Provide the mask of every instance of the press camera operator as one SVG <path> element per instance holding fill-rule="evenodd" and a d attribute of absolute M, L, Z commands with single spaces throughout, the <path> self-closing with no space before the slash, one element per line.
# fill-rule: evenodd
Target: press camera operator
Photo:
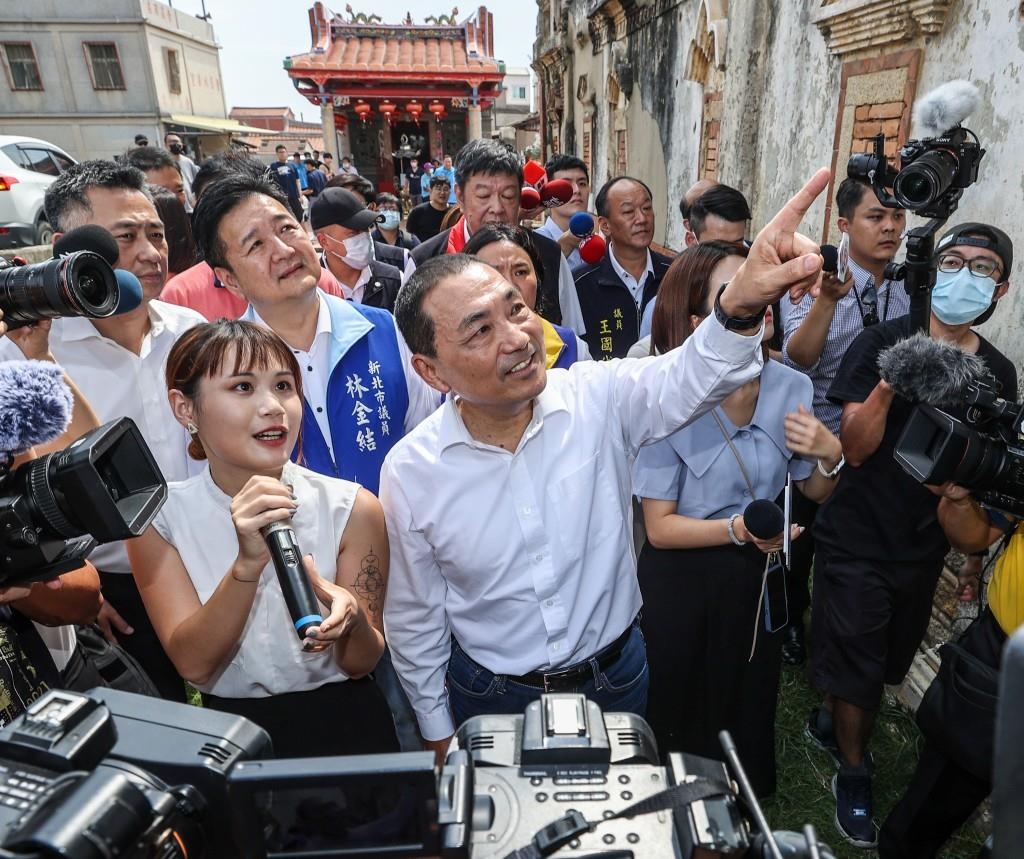
<path fill-rule="evenodd" d="M 977 688 L 979 677 L 990 680 L 991 709 L 972 709 L 969 722 L 945 725 L 942 731 L 930 730 L 923 724 L 925 740 L 915 772 L 901 799 L 889 814 L 880 831 L 878 850 L 881 859 L 928 859 L 937 855 L 943 844 L 969 817 L 992 790 L 993 752 L 995 729 L 995 685 L 1006 641 L 1024 622 L 1024 533 L 1016 520 L 980 504 L 966 489 L 951 482 L 935 490 L 942 493 L 937 510 L 938 519 L 952 547 L 967 553 L 980 552 L 1004 537 L 1006 541 L 988 586 L 988 604 L 957 641 L 955 650 L 943 651 L 943 669 L 927 692 L 921 707 L 926 707 L 930 696 L 944 697 L 951 676 L 969 680 Z M 954 711 L 947 707 L 942 711 L 947 717 Z M 973 704 L 981 701 L 975 694 Z"/>
<path fill-rule="evenodd" d="M 901 469 L 892 453 L 913 406 L 878 375 L 877 360 L 881 350 L 914 334 L 910 314 L 865 328 L 848 350 L 827 396 L 843 406 L 840 434 L 848 467 L 844 478 L 819 513 L 814 529 L 818 547 L 812 615 L 812 680 L 827 695 L 824 708 L 812 714 L 808 733 L 838 756 L 839 771 L 835 784 L 838 823 L 842 835 L 857 846 L 872 847 L 876 840 L 871 793 L 872 763 L 866 749 L 884 685 L 902 682 L 927 627 L 934 591 L 949 544 L 936 516 L 937 497 Z M 949 230 L 936 245 L 937 282 L 931 298 L 930 337 L 957 345 L 982 359 L 1002 395 L 1015 395 L 1018 380 L 1013 365 L 971 327 L 989 318 L 1008 289 L 1013 254 L 1011 241 L 998 227 L 967 222 Z"/>
<path fill-rule="evenodd" d="M 98 576 L 91 564 L 85 563 L 81 568 L 45 582 L 0 587 L 0 724 L 6 724 L 49 688 L 60 688 L 63 684 L 62 673 L 74 660 L 81 660 L 81 653 L 77 651 L 73 624 L 93 622 L 100 607 L 100 589 Z M 94 413 L 73 383 L 66 379 L 72 392 L 74 404 L 71 422 L 62 434 L 48 443 L 31 448 L 13 459 L 12 468 L 43 454 L 62 448 L 99 423 Z M 16 342 L 44 339 L 48 322 L 35 326 L 27 326 L 10 333 L 10 339 Z M 0 309 L 0 338 L 4 338 L 7 328 Z"/>

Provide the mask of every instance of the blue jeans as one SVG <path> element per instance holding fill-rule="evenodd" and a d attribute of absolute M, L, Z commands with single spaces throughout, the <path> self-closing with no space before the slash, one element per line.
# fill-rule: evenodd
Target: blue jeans
<path fill-rule="evenodd" d="M 475 662 L 453 640 L 452 653 L 447 672 L 447 685 L 450 707 L 456 727 L 472 716 L 488 714 L 522 714 L 529 703 L 538 699 L 543 693 L 543 689 L 514 682 L 506 675 L 495 674 Z M 634 625 L 618 659 L 602 672 L 595 659 L 590 659 L 590 676 L 571 689 L 559 689 L 583 694 L 608 712 L 629 712 L 645 717 L 649 677 L 644 639 L 638 625 Z"/>

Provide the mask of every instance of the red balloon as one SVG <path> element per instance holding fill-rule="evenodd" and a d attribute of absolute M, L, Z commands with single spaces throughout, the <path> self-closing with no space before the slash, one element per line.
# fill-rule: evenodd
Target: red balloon
<path fill-rule="evenodd" d="M 602 260 L 606 251 L 606 240 L 600 235 L 595 233 L 582 241 L 579 246 L 579 251 L 581 259 L 588 264 L 596 264 Z"/>
<path fill-rule="evenodd" d="M 542 205 L 546 208 L 551 208 L 564 205 L 572 199 L 573 193 L 573 186 L 569 181 L 562 179 L 547 181 L 540 190 L 540 196 Z"/>
<path fill-rule="evenodd" d="M 529 210 L 537 208 L 541 205 L 541 195 L 535 188 L 529 185 L 524 185 L 521 190 L 520 205 L 523 210 Z"/>

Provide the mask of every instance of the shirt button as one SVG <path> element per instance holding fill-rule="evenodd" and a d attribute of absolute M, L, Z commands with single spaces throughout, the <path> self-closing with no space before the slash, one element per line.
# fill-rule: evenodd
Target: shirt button
<path fill-rule="evenodd" d="M 545 601 L 545 605 L 549 607 L 553 606 L 553 600 L 549 599 Z"/>
<path fill-rule="evenodd" d="M 748 489 L 744 489 L 742 494 L 747 497 L 749 497 L 751 494 L 749 490 Z"/>
<path fill-rule="evenodd" d="M 556 642 L 552 645 L 552 649 L 557 652 L 560 648 L 560 644 Z"/>
<path fill-rule="evenodd" d="M 311 366 L 307 366 L 307 370 L 312 373 L 314 368 Z"/>
<path fill-rule="evenodd" d="M 323 408 L 321 407 L 317 407 L 317 411 L 318 413 L 322 413 L 323 412 Z"/>
<path fill-rule="evenodd" d="M 523 513 L 526 515 L 530 515 L 532 512 L 532 508 L 528 506 L 527 506 L 523 508 Z"/>
<path fill-rule="evenodd" d="M 543 555 L 539 555 L 535 556 L 535 562 L 539 564 L 543 561 Z"/>

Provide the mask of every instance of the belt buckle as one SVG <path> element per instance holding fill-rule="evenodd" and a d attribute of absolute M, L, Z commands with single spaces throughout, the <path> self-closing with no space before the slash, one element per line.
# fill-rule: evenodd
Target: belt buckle
<path fill-rule="evenodd" d="M 545 672 L 543 675 L 543 684 L 544 692 L 549 693 L 557 692 L 564 690 L 565 682 L 574 677 L 576 672 L 571 669 L 561 669 L 563 670 L 552 672 Z M 569 685 L 574 688 L 578 684 L 571 683 Z"/>

